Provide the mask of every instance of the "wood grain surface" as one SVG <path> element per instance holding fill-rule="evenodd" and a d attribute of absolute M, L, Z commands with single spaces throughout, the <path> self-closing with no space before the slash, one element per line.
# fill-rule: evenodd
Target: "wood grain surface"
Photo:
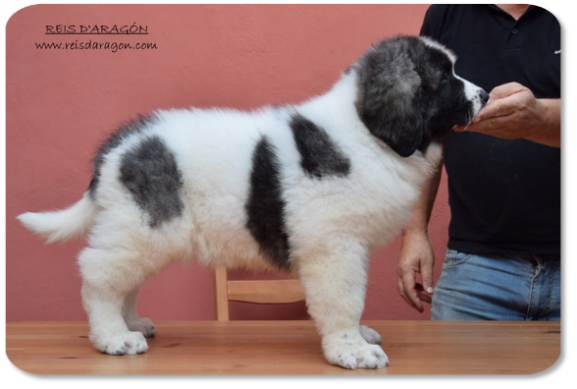
<path fill-rule="evenodd" d="M 120 374 L 219 375 L 267 375 L 288 374 L 293 375 L 348 374 L 353 375 L 408 374 L 530 374 L 545 370 L 555 364 L 560 354 L 560 324 L 553 322 L 442 322 L 420 321 L 370 321 L 362 322 L 378 331 L 383 337 L 383 348 L 391 361 L 388 367 L 376 370 L 348 370 L 327 364 L 322 354 L 321 341 L 312 321 L 192 321 L 186 322 L 157 322 L 158 335 L 149 340 L 149 352 L 143 355 L 109 356 L 95 350 L 88 339 L 88 326 L 86 322 L 7 322 L 7 354 L 12 363 L 24 371 L 37 374 L 97 374 L 116 375 Z"/>

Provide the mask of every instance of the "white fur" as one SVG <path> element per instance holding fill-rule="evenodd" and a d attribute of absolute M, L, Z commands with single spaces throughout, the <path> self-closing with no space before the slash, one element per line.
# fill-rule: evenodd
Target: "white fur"
<path fill-rule="evenodd" d="M 270 268 L 270 264 L 260 253 L 258 244 L 246 227 L 245 205 L 249 193 L 253 151 L 258 140 L 264 135 L 274 145 L 281 170 L 282 191 L 286 205 L 285 223 L 291 246 L 292 269 L 300 278 L 306 293 L 308 309 L 323 337 L 323 346 L 328 362 L 350 368 L 372 368 L 385 366 L 388 360 L 380 345 L 380 336 L 368 328 L 360 329 L 359 322 L 364 306 L 368 261 L 371 250 L 390 241 L 407 222 L 412 206 L 418 198 L 420 186 L 439 162 L 441 154 L 440 146 L 434 142 L 423 154 L 419 151 L 404 159 L 373 136 L 360 120 L 354 104 L 357 97 L 357 76 L 354 68 L 342 77 L 328 93 L 295 106 L 276 109 L 268 107 L 252 112 L 244 112 L 228 109 L 201 109 L 157 111 L 155 115 L 158 119 L 145 130 L 130 136 L 106 155 L 94 199 L 85 194 L 82 200 L 65 211 L 39 214 L 25 214 L 18 217 L 27 227 L 52 241 L 80 235 L 90 226 L 88 245 L 78 257 L 83 280 L 82 295 L 91 326 L 90 338 L 98 349 L 109 354 L 140 353 L 148 350 L 144 336 L 153 336 L 156 331 L 150 320 L 138 318 L 135 306 L 139 285 L 176 259 L 193 258 L 203 265 L 223 265 L 256 269 Z M 122 156 L 142 140 L 152 135 L 160 136 L 174 155 L 183 177 L 184 187 L 181 194 L 184 205 L 182 215 L 153 228 L 149 226 L 147 214 L 143 213 L 119 179 L 119 166 Z M 351 162 L 351 171 L 346 177 L 331 176 L 318 180 L 309 178 L 300 166 L 300 157 L 289 125 L 290 115 L 296 112 L 328 131 L 331 139 Z"/>

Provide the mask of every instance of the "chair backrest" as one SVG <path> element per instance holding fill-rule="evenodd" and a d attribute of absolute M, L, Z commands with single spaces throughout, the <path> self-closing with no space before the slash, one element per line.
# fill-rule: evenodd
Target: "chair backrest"
<path fill-rule="evenodd" d="M 220 266 L 215 269 L 215 291 L 216 313 L 217 321 L 229 321 L 229 301 L 236 301 L 260 304 L 270 304 L 293 303 L 305 300 L 305 295 L 300 281 L 295 279 L 285 280 L 237 280 L 229 281 L 227 277 L 227 270 L 225 266 Z"/>

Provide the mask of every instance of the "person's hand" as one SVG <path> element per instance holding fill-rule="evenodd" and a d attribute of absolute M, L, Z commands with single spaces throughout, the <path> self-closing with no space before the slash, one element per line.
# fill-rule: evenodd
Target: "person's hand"
<path fill-rule="evenodd" d="M 398 285 L 399 292 L 403 299 L 411 306 L 421 312 L 425 311 L 422 302 L 431 303 L 431 295 L 433 292 L 433 278 L 434 252 L 428 240 L 426 233 L 408 233 L 403 235 L 402 245 L 400 257 L 397 267 Z M 417 273 L 421 274 L 422 285 L 417 282 Z"/>
<path fill-rule="evenodd" d="M 517 139 L 522 138 L 529 139 L 545 127 L 546 108 L 542 101 L 536 98 L 530 90 L 522 85 L 517 83 L 509 83 L 494 88 L 489 95 L 490 99 L 486 105 L 477 115 L 469 126 L 455 126 L 454 130 L 460 132 L 464 131 L 481 133 L 505 139 Z"/>

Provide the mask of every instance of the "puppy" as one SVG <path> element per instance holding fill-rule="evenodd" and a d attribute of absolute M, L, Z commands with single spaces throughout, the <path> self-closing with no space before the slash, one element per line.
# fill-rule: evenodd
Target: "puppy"
<path fill-rule="evenodd" d="M 489 99 L 482 89 L 454 75 L 455 56 L 439 44 L 425 38 L 400 36 L 377 43 L 351 66 L 329 92 L 295 106 L 267 107 L 247 113 L 231 109 L 198 109 L 157 111 L 120 129 L 103 144 L 95 158 L 92 182 L 81 200 L 63 211 L 21 214 L 18 218 L 27 228 L 53 242 L 88 235 L 88 245 L 77 258 L 83 279 L 82 300 L 90 322 L 90 339 L 98 350 L 110 354 L 139 354 L 147 351 L 146 337 L 154 336 L 156 330 L 150 320 L 139 317 L 134 306 L 140 285 L 174 260 L 193 258 L 205 266 L 222 265 L 254 269 L 271 268 L 297 274 L 305 290 L 308 309 L 321 335 L 324 354 L 329 363 L 349 368 L 381 368 L 389 362 L 381 347 L 379 334 L 359 324 L 364 305 L 370 251 L 392 239 L 406 223 L 423 182 L 440 161 L 440 137 L 455 125 L 467 125 Z"/>

